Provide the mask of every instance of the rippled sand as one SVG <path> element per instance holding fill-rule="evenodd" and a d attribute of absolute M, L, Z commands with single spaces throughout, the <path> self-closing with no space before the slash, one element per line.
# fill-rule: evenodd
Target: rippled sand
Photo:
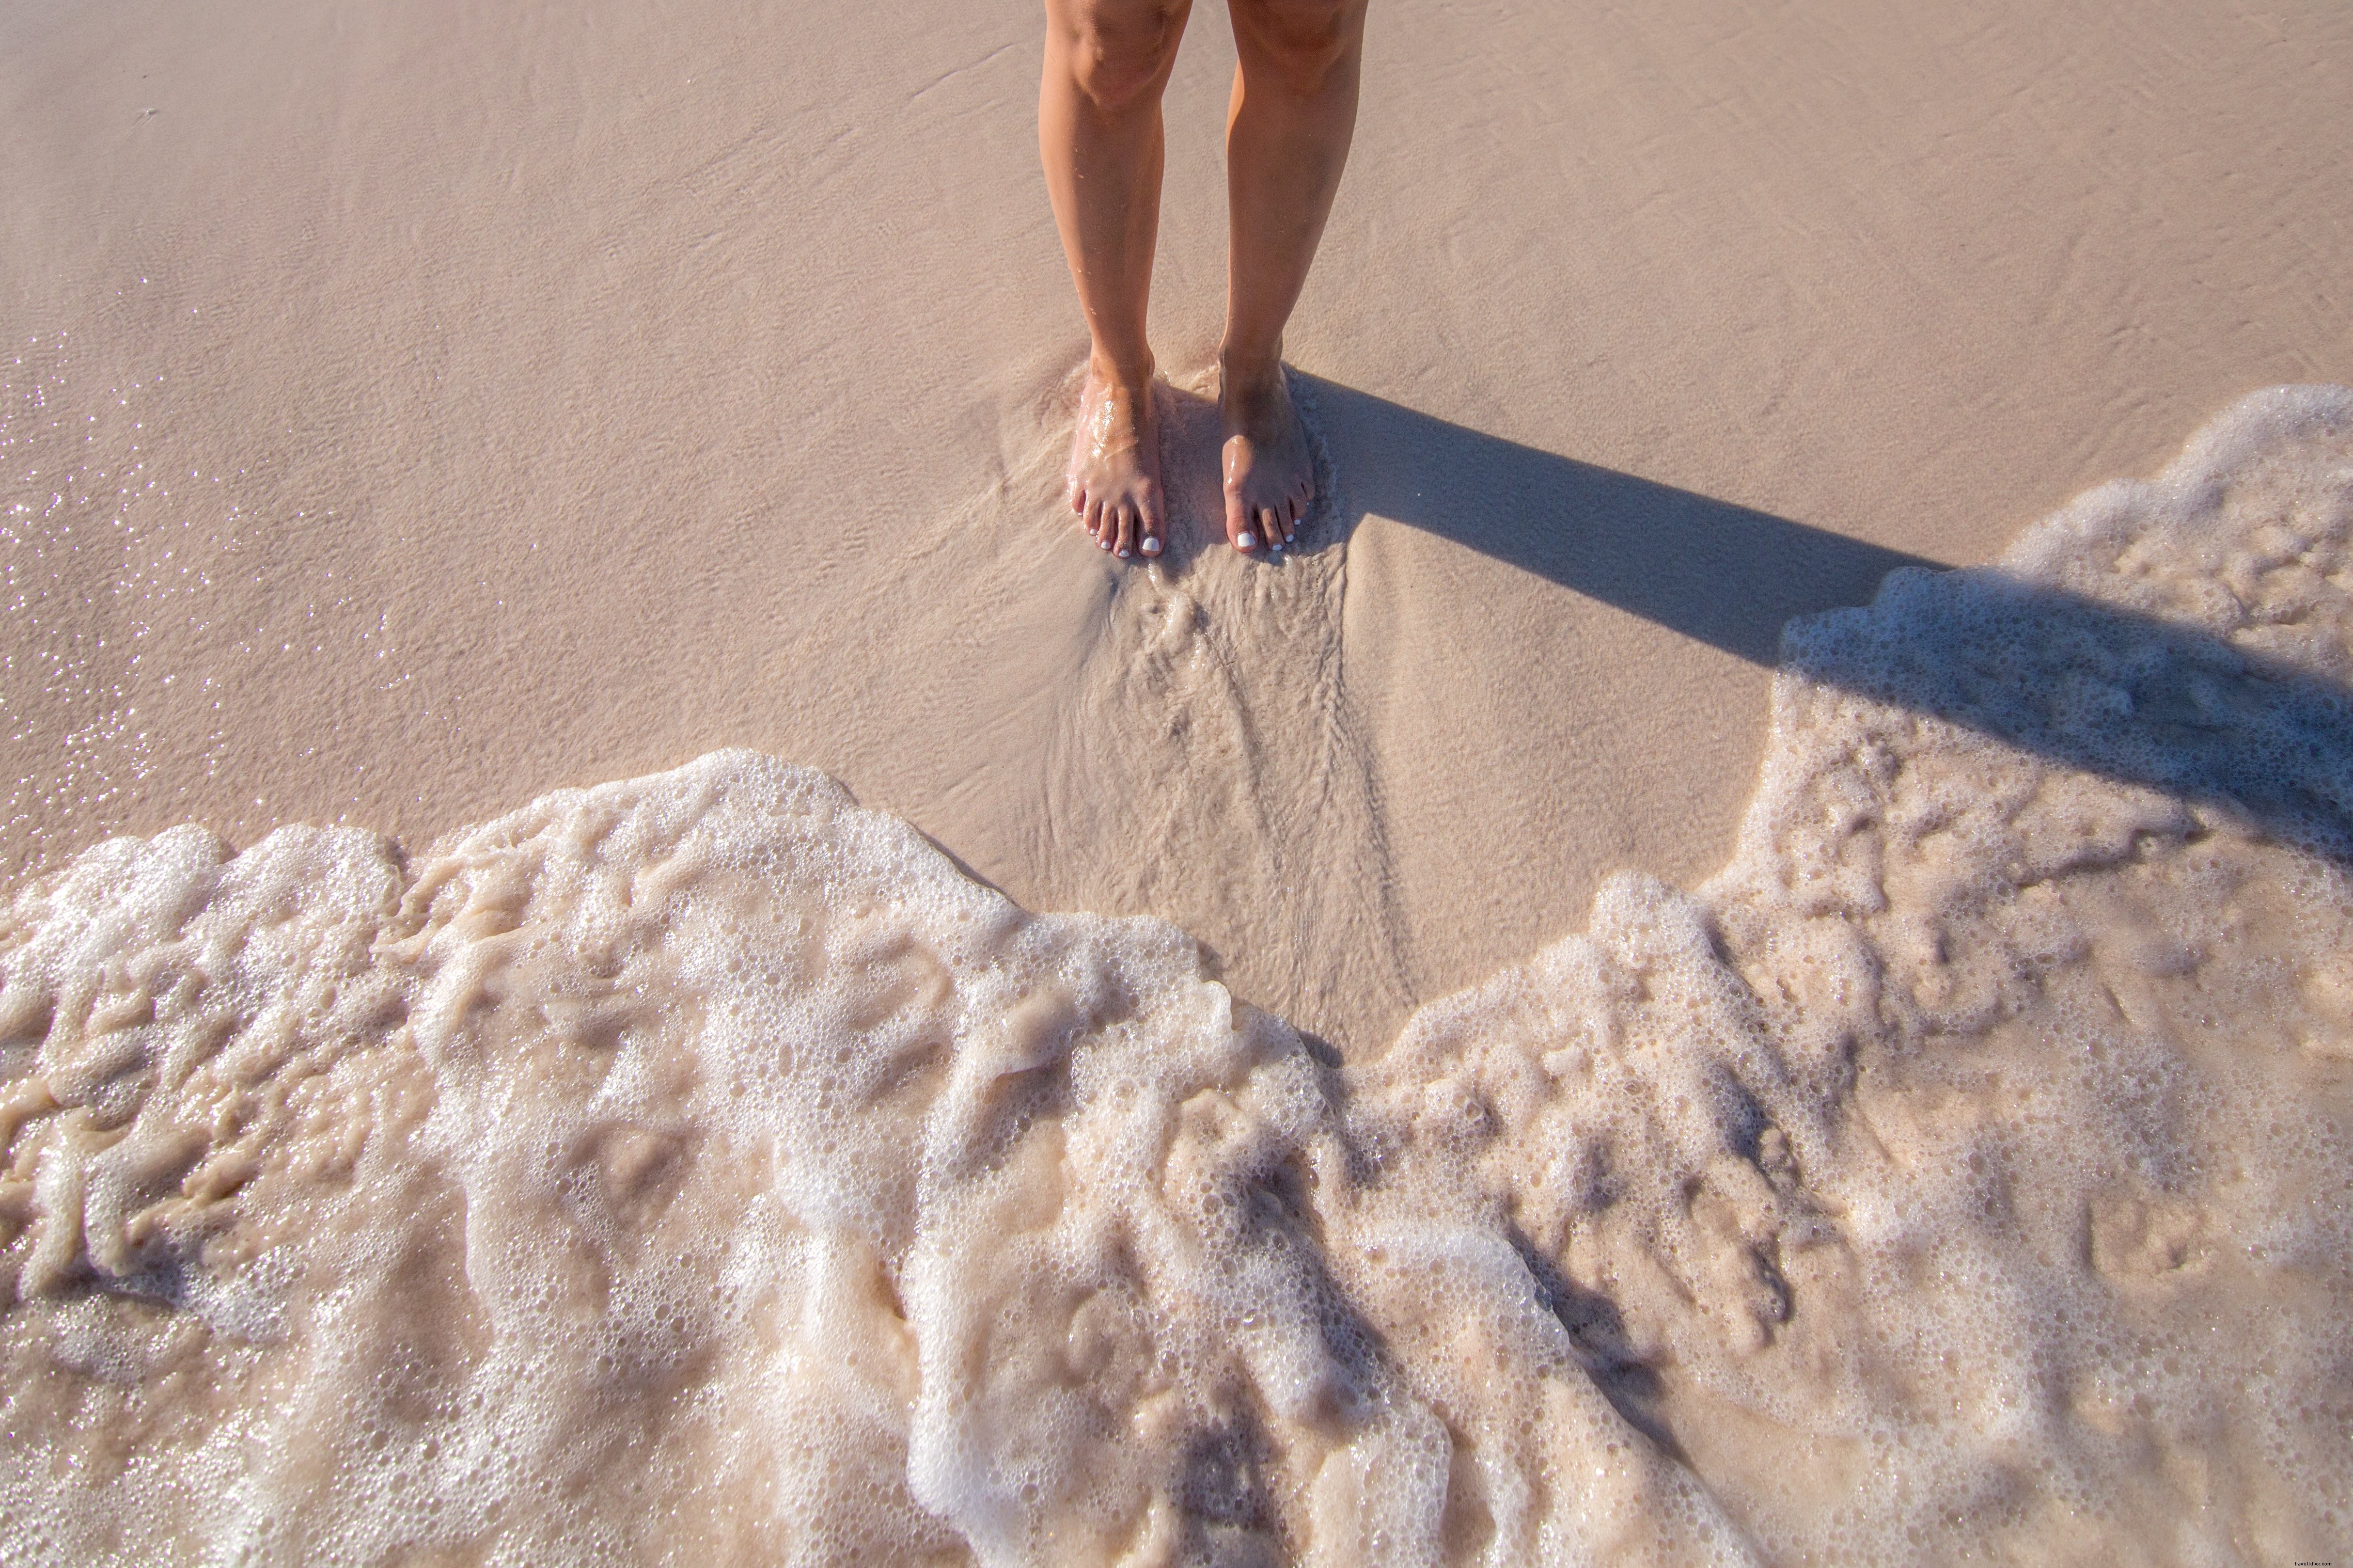
<path fill-rule="evenodd" d="M 1796 623 L 1773 684 L 1770 743 L 1729 865 L 1694 894 L 1632 873 L 1606 880 L 1585 931 L 1411 1016 L 1394 1043 L 1345 1061 L 1213 979 L 1196 942 L 1160 921 L 1029 913 L 818 773 L 734 751 L 654 777 L 556 793 L 410 858 L 366 831 L 285 828 L 237 855 L 199 827 L 106 842 L 19 893 L 0 926 L 0 1301 L 5 1394 L 0 1533 L 11 1561 L 1159 1563 L 2267 1562 L 2327 1556 L 2347 1532 L 2353 1089 L 2353 392 L 2317 386 L 2257 395 L 2207 426 L 2157 480 L 2095 489 L 2028 533 L 1996 568 L 1893 576 L 1873 605 Z"/>

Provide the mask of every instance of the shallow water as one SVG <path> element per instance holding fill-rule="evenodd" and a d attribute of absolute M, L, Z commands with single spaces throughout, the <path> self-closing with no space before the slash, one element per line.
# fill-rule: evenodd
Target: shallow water
<path fill-rule="evenodd" d="M 2307 387 L 2258 395 L 2208 426 L 2158 481 L 2095 490 L 2029 533 L 1999 568 L 1892 578 L 1874 605 L 1793 625 L 1774 692 L 1773 740 L 1734 860 L 1696 893 L 1620 876 L 1597 899 L 1588 929 L 1414 1016 L 1386 1052 L 1346 1063 L 1229 994 L 1186 935 L 1158 921 L 1028 914 L 817 773 L 738 751 L 655 777 L 552 795 L 412 858 L 366 832 L 284 829 L 237 856 L 195 827 L 103 844 L 18 895 L 0 925 L 1 1541 L 10 1562 L 2269 1562 L 2327 1556 L 2348 1528 L 2353 1144 L 2353 392 Z"/>

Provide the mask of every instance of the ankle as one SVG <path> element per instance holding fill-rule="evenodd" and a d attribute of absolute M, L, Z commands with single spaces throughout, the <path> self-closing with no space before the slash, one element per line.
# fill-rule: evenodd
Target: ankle
<path fill-rule="evenodd" d="M 1269 389 L 1281 379 L 1282 372 L 1281 346 L 1279 342 L 1270 349 L 1261 351 L 1243 351 L 1230 345 L 1221 348 L 1218 356 L 1221 387 L 1246 394 Z"/>
<path fill-rule="evenodd" d="M 1156 370 L 1155 362 L 1147 350 L 1134 362 L 1124 362 L 1097 350 L 1090 353 L 1090 375 L 1098 381 L 1133 390 L 1148 386 Z"/>

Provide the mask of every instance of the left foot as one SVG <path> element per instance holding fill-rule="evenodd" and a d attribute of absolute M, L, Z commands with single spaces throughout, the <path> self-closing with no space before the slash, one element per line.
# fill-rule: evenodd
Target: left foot
<path fill-rule="evenodd" d="M 1233 547 L 1246 552 L 1267 547 L 1278 552 L 1290 543 L 1306 517 L 1314 495 L 1313 464 L 1305 432 L 1290 396 L 1279 356 L 1258 367 L 1242 367 L 1229 361 L 1221 363 L 1220 411 L 1223 434 L 1222 466 L 1227 535 Z"/>

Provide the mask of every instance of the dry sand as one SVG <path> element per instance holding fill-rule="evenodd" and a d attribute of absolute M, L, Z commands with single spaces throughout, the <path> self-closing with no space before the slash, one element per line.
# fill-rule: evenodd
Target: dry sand
<path fill-rule="evenodd" d="M 1579 924 L 1601 876 L 1629 867 L 1691 884 L 1722 862 L 1756 773 L 1778 626 L 1791 613 L 1863 601 L 1893 563 L 1989 560 L 2018 528 L 2097 479 L 2153 470 L 2202 417 L 2256 385 L 2351 378 L 2353 15 L 2340 6 L 1722 5 L 1376 7 L 1364 121 L 1341 203 L 1292 332 L 1340 500 L 1300 557 L 1274 570 L 1187 542 L 1154 570 L 1107 563 L 1052 497 L 1078 326 L 1036 166 L 1032 111 L 1039 20 L 1029 5 L 589 7 L 138 4 L 14 7 L 0 18 L 7 615 L 0 870 L 13 882 L 109 835 L 200 821 L 242 845 L 282 822 L 353 822 L 423 844 L 557 785 L 617 779 L 737 744 L 816 765 L 908 818 L 1028 907 L 1165 914 L 1211 944 L 1239 991 L 1351 1048 L 1385 1039 L 1405 1012 Z M 1223 240 L 1219 129 L 1231 44 L 1204 7 L 1175 79 L 1155 329 L 1165 367 L 1188 387 L 1218 326 Z"/>

